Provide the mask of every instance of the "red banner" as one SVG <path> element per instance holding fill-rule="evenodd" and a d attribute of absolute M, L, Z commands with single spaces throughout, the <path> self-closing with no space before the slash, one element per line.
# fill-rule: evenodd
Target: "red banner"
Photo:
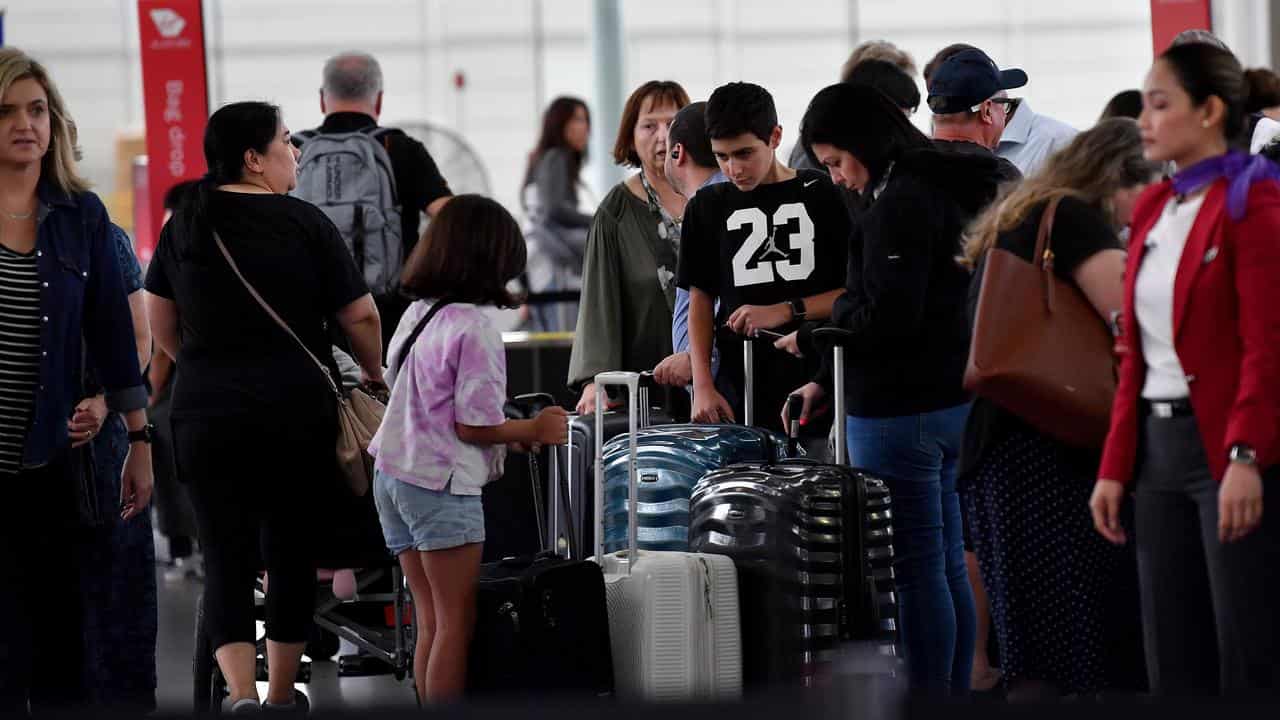
<path fill-rule="evenodd" d="M 1210 0 L 1151 0 L 1151 22 L 1154 54 L 1158 56 L 1164 52 L 1179 33 L 1191 29 L 1212 30 Z"/>
<path fill-rule="evenodd" d="M 164 194 L 179 181 L 202 176 L 207 171 L 203 155 L 203 135 L 209 113 L 201 0 L 138 0 L 138 9 L 145 109 L 147 156 L 147 206 L 150 222 L 137 228 L 135 241 L 140 261 L 148 262 L 154 250 L 162 223 Z"/>

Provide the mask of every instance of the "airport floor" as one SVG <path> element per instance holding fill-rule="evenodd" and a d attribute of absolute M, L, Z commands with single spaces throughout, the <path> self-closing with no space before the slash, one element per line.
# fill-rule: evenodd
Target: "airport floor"
<path fill-rule="evenodd" d="M 159 634 L 157 646 L 157 702 L 160 713 L 190 713 L 193 706 L 193 686 L 192 663 L 196 605 L 202 586 L 198 579 L 166 580 L 162 568 L 158 568 L 159 610 Z M 297 685 L 309 697 L 313 711 L 338 711 L 376 708 L 383 709 L 410 709 L 416 707 L 411 680 L 398 681 L 392 676 L 365 678 L 338 678 L 336 662 L 312 662 L 311 683 Z M 266 683 L 259 683 L 260 692 L 265 696 Z M 349 647 L 342 652 L 352 652 Z"/>

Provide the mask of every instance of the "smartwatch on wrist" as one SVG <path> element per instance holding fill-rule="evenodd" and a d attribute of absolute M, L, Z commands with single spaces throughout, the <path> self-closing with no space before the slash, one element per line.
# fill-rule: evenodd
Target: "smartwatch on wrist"
<path fill-rule="evenodd" d="M 1236 463 L 1252 466 L 1257 466 L 1257 454 L 1255 449 L 1247 444 L 1238 443 L 1231 446 L 1229 452 L 1229 462 Z"/>
<path fill-rule="evenodd" d="M 805 304 L 803 299 L 790 299 L 788 303 L 792 311 L 794 320 L 802 320 L 806 319 L 807 315 Z"/>
<path fill-rule="evenodd" d="M 128 432 L 128 442 L 131 444 L 141 442 L 148 444 L 152 443 L 154 433 L 156 425 L 149 422 L 140 429 L 135 431 Z"/>

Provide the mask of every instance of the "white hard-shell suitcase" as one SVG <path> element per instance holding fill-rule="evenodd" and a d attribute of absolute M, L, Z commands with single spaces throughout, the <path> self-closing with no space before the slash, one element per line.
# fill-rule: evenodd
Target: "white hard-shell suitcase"
<path fill-rule="evenodd" d="M 726 556 L 670 551 L 636 551 L 637 506 L 629 501 L 628 550 L 603 555 L 604 492 L 602 406 L 606 386 L 623 386 L 628 389 L 630 450 L 629 471 L 629 498 L 637 497 L 636 438 L 641 409 L 646 407 L 649 377 L 629 372 L 608 372 L 597 375 L 595 533 L 595 559 L 604 571 L 616 691 L 620 698 L 654 701 L 714 701 L 738 699 L 742 691 L 742 654 L 737 575 L 733 561 Z"/>

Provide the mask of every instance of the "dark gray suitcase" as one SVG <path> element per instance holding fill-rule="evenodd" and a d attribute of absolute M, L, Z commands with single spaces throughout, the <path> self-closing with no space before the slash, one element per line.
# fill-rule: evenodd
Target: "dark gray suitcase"
<path fill-rule="evenodd" d="M 837 425 L 837 465 L 802 459 L 732 466 L 706 475 L 695 488 L 691 500 L 690 551 L 732 556 L 738 569 L 743 628 L 753 628 L 743 636 L 744 685 L 750 689 L 790 685 L 815 686 L 831 675 L 839 657 L 852 649 L 890 659 L 896 656 L 897 633 L 890 498 L 884 481 L 847 466 L 843 422 Z M 837 355 L 836 376 L 843 372 L 843 353 Z M 837 403 L 837 418 L 843 414 L 843 401 Z"/>

